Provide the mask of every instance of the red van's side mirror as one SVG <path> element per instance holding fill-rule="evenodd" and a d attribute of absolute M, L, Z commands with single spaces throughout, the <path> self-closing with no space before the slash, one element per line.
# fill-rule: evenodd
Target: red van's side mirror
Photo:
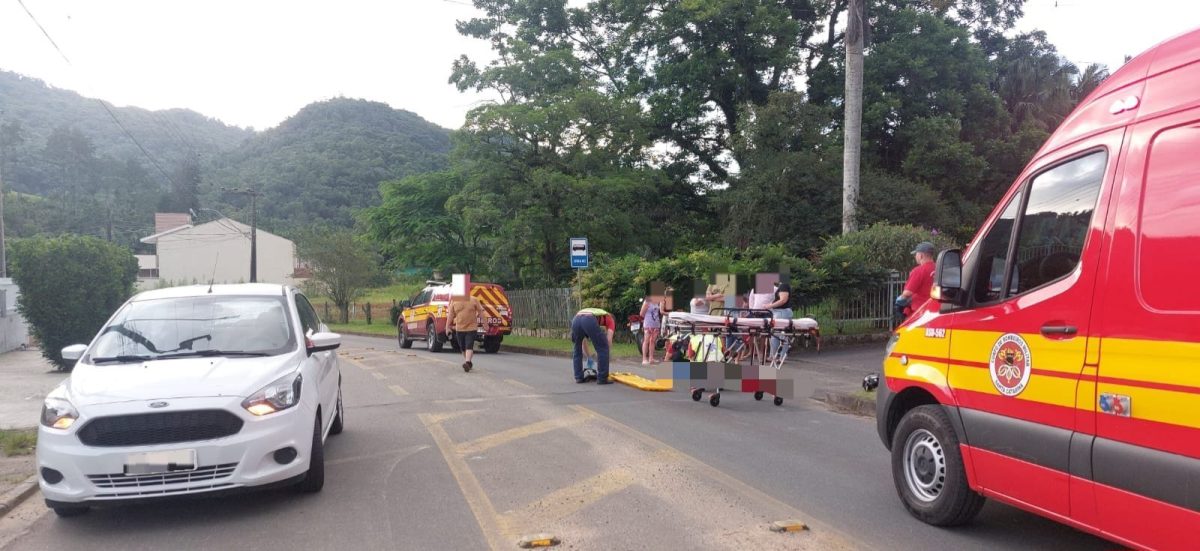
<path fill-rule="evenodd" d="M 934 286 L 931 293 L 932 298 L 941 302 L 957 305 L 962 305 L 964 297 L 962 281 L 962 252 L 958 249 L 949 249 L 941 252 L 937 258 L 936 265 Z"/>

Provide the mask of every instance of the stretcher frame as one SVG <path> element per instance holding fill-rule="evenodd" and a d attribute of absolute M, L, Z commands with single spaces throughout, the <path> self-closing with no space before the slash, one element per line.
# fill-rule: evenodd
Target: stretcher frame
<path fill-rule="evenodd" d="M 721 339 L 728 344 L 722 347 L 718 357 L 709 357 L 711 346 L 705 346 L 689 361 L 696 362 L 718 361 L 724 363 L 740 364 L 748 356 L 751 365 L 767 365 L 779 371 L 782 367 L 795 340 L 803 340 L 806 348 L 814 343 L 818 354 L 820 350 L 820 331 L 817 322 L 809 318 L 791 319 L 775 318 L 770 310 L 742 308 L 718 308 L 711 309 L 719 314 L 700 315 L 674 312 L 663 317 L 662 333 L 670 342 L 689 338 L 694 335 L 711 336 Z M 763 343 L 772 338 L 780 339 L 775 355 L 768 354 L 769 346 Z M 719 404 L 722 389 L 718 388 L 709 395 L 710 404 L 715 407 Z M 698 402 L 708 389 L 700 387 L 691 387 L 692 398 Z M 755 391 L 755 400 L 762 400 L 763 391 Z M 777 406 L 782 404 L 782 397 L 774 396 L 774 402 Z"/>

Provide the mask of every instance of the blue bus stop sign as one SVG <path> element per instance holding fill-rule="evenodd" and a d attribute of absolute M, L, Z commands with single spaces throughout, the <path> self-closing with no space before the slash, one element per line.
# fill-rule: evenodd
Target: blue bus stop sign
<path fill-rule="evenodd" d="M 570 264 L 572 269 L 589 268 L 589 260 L 588 243 L 587 238 L 570 238 Z"/>

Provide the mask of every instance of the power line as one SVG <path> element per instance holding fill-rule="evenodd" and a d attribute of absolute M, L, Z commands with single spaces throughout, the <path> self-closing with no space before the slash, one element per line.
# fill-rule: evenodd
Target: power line
<path fill-rule="evenodd" d="M 120 121 L 108 105 L 102 100 L 96 98 L 105 111 L 126 136 L 135 144 L 142 153 L 173 187 L 176 185 L 173 180 L 169 175 Z M 67 64 L 73 68 L 73 64 L 67 56 L 48 32 L 27 7 L 22 0 L 17 1 L 33 22 L 39 29 Z"/>

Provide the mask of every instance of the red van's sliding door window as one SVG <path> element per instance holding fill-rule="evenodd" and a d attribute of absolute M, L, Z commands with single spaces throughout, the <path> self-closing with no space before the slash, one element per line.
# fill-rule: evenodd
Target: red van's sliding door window
<path fill-rule="evenodd" d="M 1194 160 L 1200 151 L 1200 129 L 1196 124 L 1164 130 L 1152 142 L 1147 169 L 1140 224 L 1138 254 L 1139 292 L 1146 306 L 1154 310 L 1169 312 L 1200 312 L 1200 291 L 1197 287 L 1197 277 L 1200 273 L 1200 169 Z"/>

